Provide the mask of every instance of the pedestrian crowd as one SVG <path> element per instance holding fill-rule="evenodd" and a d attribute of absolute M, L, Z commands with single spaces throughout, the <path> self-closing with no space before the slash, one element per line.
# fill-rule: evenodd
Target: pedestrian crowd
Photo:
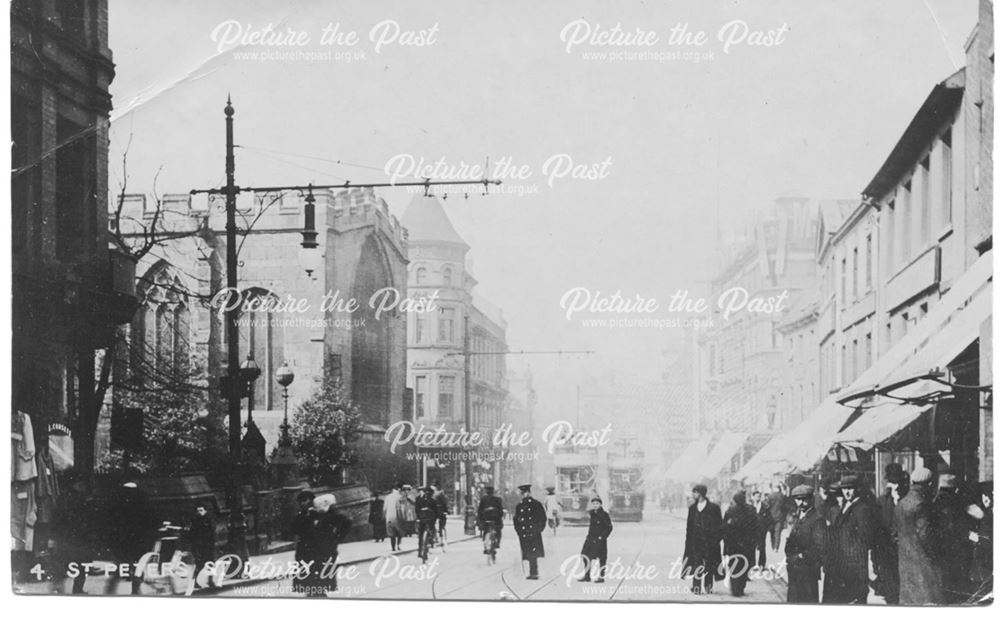
<path fill-rule="evenodd" d="M 707 486 L 697 485 L 693 488 L 686 529 L 683 576 L 691 576 L 694 594 L 711 593 L 715 582 L 728 578 L 731 594 L 742 597 L 753 571 L 767 568 L 768 534 L 772 550 L 778 552 L 786 528 L 785 547 L 789 603 L 867 604 L 870 592 L 882 597 L 887 604 L 919 605 L 970 604 L 992 599 L 992 482 L 979 482 L 972 491 L 961 492 L 955 475 L 943 472 L 936 478 L 929 469 L 920 468 L 907 475 L 896 462 L 885 468 L 886 488 L 884 494 L 876 497 L 857 476 L 847 475 L 836 481 L 825 481 L 816 489 L 809 485 L 775 487 L 765 499 L 759 490 L 753 490 L 748 504 L 746 491 L 736 491 L 725 513 L 707 498 Z"/>

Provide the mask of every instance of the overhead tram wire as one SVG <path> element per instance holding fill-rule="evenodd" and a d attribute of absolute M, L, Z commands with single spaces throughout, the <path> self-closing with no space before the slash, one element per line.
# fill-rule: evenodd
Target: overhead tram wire
<path fill-rule="evenodd" d="M 337 159 L 333 159 L 309 155 L 263 148 L 255 146 L 241 145 L 235 147 L 251 151 L 265 152 L 298 158 L 302 158 L 363 169 L 378 171 L 384 173 L 384 168 Z"/>

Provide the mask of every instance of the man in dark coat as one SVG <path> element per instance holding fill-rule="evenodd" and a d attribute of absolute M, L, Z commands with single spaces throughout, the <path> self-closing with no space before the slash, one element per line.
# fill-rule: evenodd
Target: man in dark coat
<path fill-rule="evenodd" d="M 786 493 L 787 487 L 783 484 L 779 484 L 768 498 L 768 506 L 772 523 L 771 530 L 771 546 L 776 553 L 780 548 L 781 536 L 783 530 L 785 529 L 788 517 L 793 513 L 795 508 L 794 503 Z"/>
<path fill-rule="evenodd" d="M 823 497 L 816 509 L 827 525 L 826 549 L 822 557 L 823 577 L 822 603 L 827 604 L 845 603 L 845 594 L 841 562 L 842 542 L 840 538 L 841 532 L 839 521 L 842 515 L 841 509 L 844 500 L 839 480 L 825 483 L 826 489 L 822 491 Z"/>
<path fill-rule="evenodd" d="M 795 502 L 798 510 L 797 517 L 790 531 L 785 548 L 788 581 L 787 602 L 792 603 L 810 603 L 815 604 L 819 602 L 819 585 L 822 557 L 826 549 L 827 524 L 815 507 L 812 487 L 803 484 L 795 487 L 791 495 Z"/>
<path fill-rule="evenodd" d="M 766 568 L 767 556 L 767 535 L 773 524 L 770 511 L 762 498 L 762 493 L 758 490 L 754 490 L 752 494 L 752 502 L 751 507 L 753 508 L 757 522 L 757 533 L 755 545 L 755 554 L 751 565 L 762 568 Z"/>
<path fill-rule="evenodd" d="M 900 605 L 930 605 L 945 604 L 946 598 L 941 561 L 941 548 L 936 543 L 937 538 L 930 497 L 932 474 L 927 468 L 919 468 L 910 473 L 911 489 L 898 503 L 894 514 L 897 533 L 900 583 Z"/>
<path fill-rule="evenodd" d="M 344 540 L 352 525 L 349 519 L 335 510 L 335 497 L 331 494 L 325 494 L 315 499 L 314 510 L 316 515 L 314 556 L 315 562 L 309 581 L 309 596 L 320 597 L 325 596 L 327 591 L 335 591 L 337 587 L 337 561 L 339 554 L 339 544 Z"/>
<path fill-rule="evenodd" d="M 496 547 L 499 548 L 502 535 L 504 508 L 505 509 L 503 500 L 494 494 L 494 487 L 488 486 L 484 488 L 484 495 L 479 502 L 477 513 L 477 526 L 480 530 L 481 538 L 485 539 L 488 526 L 492 526 L 496 532 Z M 488 552 L 484 547 L 484 554 Z"/>
<path fill-rule="evenodd" d="M 950 473 L 942 473 L 939 477 L 938 493 L 932 505 L 939 535 L 938 540 L 939 546 L 948 548 L 943 554 L 944 581 L 949 604 L 962 604 L 968 602 L 970 596 L 969 581 L 969 572 L 972 545 L 969 540 L 971 525 L 965 506 L 958 493 L 957 477 Z"/>
<path fill-rule="evenodd" d="M 730 577 L 730 587 L 732 595 L 736 597 L 743 597 L 748 579 L 758 533 L 756 516 L 752 508 L 746 504 L 746 495 L 744 491 L 738 491 L 733 495 L 731 505 L 727 510 L 723 522 L 723 536 L 727 566 Z"/>
<path fill-rule="evenodd" d="M 52 524 L 52 534 L 49 541 L 52 546 L 54 558 L 53 588 L 61 594 L 65 578 L 70 576 L 73 580 L 72 594 L 87 594 L 84 589 L 88 568 L 84 565 L 94 558 L 96 553 L 95 528 L 95 518 L 91 504 L 87 501 L 87 484 L 81 479 L 76 479 L 69 484 L 69 489 L 59 496 Z"/>
<path fill-rule="evenodd" d="M 438 503 L 434 498 L 434 489 L 430 486 L 426 486 L 420 489 L 420 493 L 415 500 L 415 504 L 417 520 L 418 546 L 418 554 L 425 562 L 428 556 L 430 546 L 434 539 L 435 529 L 438 519 Z"/>
<path fill-rule="evenodd" d="M 720 507 L 707 499 L 707 486 L 699 484 L 693 487 L 692 492 L 693 503 L 688 510 L 682 577 L 692 576 L 692 592 L 696 594 L 711 593 L 716 577 L 721 578 L 720 565 L 721 561 L 722 517 Z"/>
<path fill-rule="evenodd" d="M 835 538 L 836 546 L 832 547 L 833 559 L 831 565 L 842 585 L 843 596 L 837 599 L 836 603 L 859 604 L 866 604 L 869 590 L 869 552 L 874 544 L 877 531 L 876 521 L 869 502 L 861 498 L 859 482 L 857 476 L 847 476 L 841 479 L 840 486 L 844 501 L 841 513 L 835 525 Z"/>
<path fill-rule="evenodd" d="M 544 508 L 540 502 L 531 497 L 531 485 L 526 484 L 518 487 L 522 498 L 516 507 L 513 522 L 515 531 L 519 537 L 522 555 L 522 560 L 527 560 L 529 565 L 529 573 L 526 579 L 533 580 L 538 579 L 538 559 L 545 556 L 542 534 L 546 527 L 547 518 Z"/>
<path fill-rule="evenodd" d="M 109 514 L 111 539 L 110 545 L 117 561 L 120 565 L 129 566 L 129 574 L 132 595 L 139 595 L 142 582 L 142 573 L 136 571 L 137 562 L 153 547 L 157 530 L 162 522 L 156 515 L 144 492 L 140 490 L 135 482 L 126 482 L 122 486 L 116 500 L 111 506 Z M 120 577 L 120 569 L 116 569 L 109 578 L 106 584 L 106 595 L 115 595 Z"/>
<path fill-rule="evenodd" d="M 188 526 L 188 537 L 195 564 L 194 576 L 195 580 L 206 564 L 215 561 L 215 526 L 214 521 L 208 514 L 207 508 L 202 505 L 198 505 L 195 514 Z M 213 576 L 209 576 L 209 585 L 218 586 Z"/>
<path fill-rule="evenodd" d="M 587 582 L 591 580 L 591 566 L 595 560 L 598 564 L 597 578 L 593 582 L 598 583 L 604 583 L 604 570 L 607 563 L 607 556 L 608 552 L 607 539 L 612 532 L 613 526 L 609 514 L 602 508 L 602 500 L 596 496 L 591 498 L 589 513 L 590 518 L 588 532 L 581 553 L 586 570 L 579 582 Z"/>
<path fill-rule="evenodd" d="M 908 478 L 899 463 L 890 463 L 885 469 L 886 492 L 878 499 L 876 511 L 878 515 L 879 531 L 872 554 L 876 579 L 875 588 L 876 594 L 884 597 L 887 605 L 899 605 L 899 578 L 898 545 L 894 514 L 896 506 L 908 491 Z"/>
<path fill-rule="evenodd" d="M 302 571 L 295 578 L 293 584 L 293 591 L 301 593 L 309 593 L 309 588 L 316 571 L 322 565 L 316 563 L 317 553 L 317 536 L 318 514 L 313 508 L 314 494 L 306 489 L 297 495 L 296 500 L 299 510 L 292 522 L 292 531 L 297 540 L 294 557 L 299 568 L 308 568 L 308 572 Z"/>
<path fill-rule="evenodd" d="M 372 529 L 373 538 L 376 543 L 383 542 L 387 534 L 387 529 L 384 508 L 384 502 L 380 497 L 378 493 L 373 491 L 369 512 L 368 521 Z"/>

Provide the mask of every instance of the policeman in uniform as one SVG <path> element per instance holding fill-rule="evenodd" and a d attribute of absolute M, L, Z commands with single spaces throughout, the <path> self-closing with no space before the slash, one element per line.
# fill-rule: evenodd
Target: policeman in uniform
<path fill-rule="evenodd" d="M 518 487 L 522 498 L 515 509 L 514 522 L 515 531 L 519 537 L 523 561 L 527 560 L 529 564 L 528 580 L 538 580 L 538 558 L 545 556 L 542 538 L 542 534 L 546 526 L 547 518 L 543 504 L 531 497 L 531 484 L 525 484 Z"/>
<path fill-rule="evenodd" d="M 819 583 L 822 559 L 826 546 L 827 525 L 824 519 L 815 508 L 813 487 L 803 484 L 795 487 L 791 494 L 797 508 L 795 520 L 787 539 L 785 548 L 788 577 L 787 603 L 819 603 Z"/>

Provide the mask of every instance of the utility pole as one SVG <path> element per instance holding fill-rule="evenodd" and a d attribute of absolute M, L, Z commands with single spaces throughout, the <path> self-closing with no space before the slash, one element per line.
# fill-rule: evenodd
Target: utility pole
<path fill-rule="evenodd" d="M 248 550 L 246 539 L 246 523 L 242 508 L 239 467 L 241 460 L 240 452 L 241 422 L 241 392 L 237 311 L 228 309 L 224 314 L 227 343 L 227 369 L 229 393 L 227 403 L 229 450 L 234 467 L 230 472 L 226 490 L 226 500 L 229 511 L 228 536 L 230 552 L 238 556 L 244 565 L 248 559 Z M 226 118 L 226 185 L 225 189 L 226 205 L 226 264 L 227 286 L 232 294 L 238 287 L 236 205 L 237 188 L 235 180 L 234 134 L 233 123 L 234 109 L 229 96 L 224 110 Z"/>
<path fill-rule="evenodd" d="M 464 325 L 463 350 L 464 362 L 464 420 L 466 433 L 472 434 L 471 423 L 471 353 L 470 316 L 471 302 L 465 308 L 463 317 Z M 467 535 L 475 533 L 475 519 L 473 515 L 472 493 L 473 481 L 472 464 L 471 460 L 463 461 L 465 469 L 465 482 L 466 486 L 465 495 L 465 531 Z"/>

